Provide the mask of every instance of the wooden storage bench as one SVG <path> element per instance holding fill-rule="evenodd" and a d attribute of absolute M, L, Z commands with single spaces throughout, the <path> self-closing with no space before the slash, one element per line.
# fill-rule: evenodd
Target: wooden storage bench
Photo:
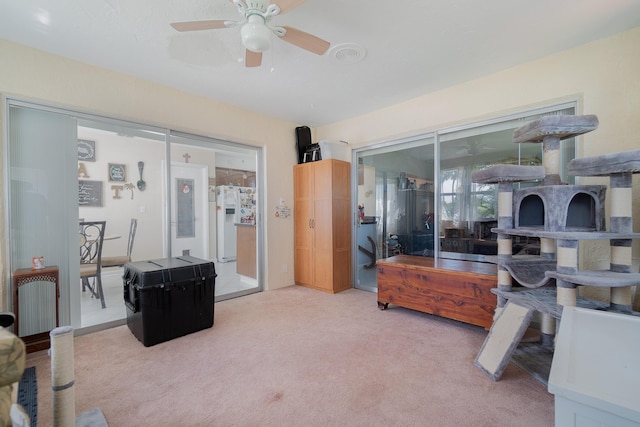
<path fill-rule="evenodd" d="M 379 308 L 384 310 L 391 304 L 440 316 L 487 328 L 491 327 L 497 299 L 490 289 L 497 287 L 497 268 L 494 264 L 448 259 L 437 259 L 419 256 L 399 255 L 377 261 L 378 301 Z"/>

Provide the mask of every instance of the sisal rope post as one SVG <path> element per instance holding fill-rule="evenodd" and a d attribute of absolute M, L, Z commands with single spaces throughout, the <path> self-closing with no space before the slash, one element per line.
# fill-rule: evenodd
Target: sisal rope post
<path fill-rule="evenodd" d="M 578 240 L 560 239 L 557 246 L 557 272 L 565 274 L 575 274 L 578 272 L 579 244 Z M 564 306 L 577 306 L 577 289 L 576 285 L 567 281 L 556 279 L 557 304 Z"/>
<path fill-rule="evenodd" d="M 75 379 L 74 370 L 74 355 L 73 328 L 70 326 L 64 326 L 53 329 L 50 333 L 51 349 L 51 374 L 53 406 L 53 427 L 62 427 L 75 426 L 76 421 L 75 410 L 75 398 L 74 383 Z"/>
<path fill-rule="evenodd" d="M 556 319 L 550 315 L 545 313 L 541 313 L 541 325 L 540 329 L 541 337 L 541 344 L 547 347 L 551 347 L 554 345 L 554 341 L 556 330 Z"/>
<path fill-rule="evenodd" d="M 562 184 L 559 173 L 560 171 L 560 137 L 556 135 L 547 135 L 542 138 L 543 148 L 543 166 L 545 170 L 545 177 L 543 181 L 543 185 L 557 185 Z"/>
<path fill-rule="evenodd" d="M 633 231 L 632 205 L 633 196 L 632 187 L 632 172 L 625 172 L 610 175 L 610 187 L 609 191 L 611 203 L 610 227 L 612 232 L 619 233 L 629 233 Z M 632 270 L 632 239 L 617 239 L 610 241 L 611 254 L 610 271 L 630 273 Z M 632 308 L 632 287 L 614 287 L 610 289 L 610 306 L 613 311 L 631 312 Z"/>
<path fill-rule="evenodd" d="M 545 313 L 541 313 L 541 345 L 548 347 L 553 347 L 556 333 L 556 320 L 550 315 Z M 552 260 L 557 259 L 556 239 L 549 238 L 540 238 L 540 257 L 543 259 Z"/>
<path fill-rule="evenodd" d="M 540 254 L 541 258 L 553 260 L 557 257 L 556 243 L 555 239 L 548 238 L 540 238 Z"/>
<path fill-rule="evenodd" d="M 570 306 L 575 307 L 577 304 L 577 288 L 573 285 L 568 283 L 560 284 L 561 280 L 557 280 L 557 304 L 564 306 Z"/>
<path fill-rule="evenodd" d="M 498 249 L 498 261 L 497 286 L 499 290 L 508 292 L 512 290 L 512 277 L 504 264 L 512 260 L 512 238 L 509 234 L 498 233 L 497 239 Z M 511 182 L 500 182 L 498 185 L 498 228 L 508 229 L 513 228 L 512 206 L 513 194 L 513 186 Z M 503 296 L 499 296 L 497 300 L 497 305 L 494 314 L 494 320 L 498 318 L 506 304 L 506 300 Z"/>
<path fill-rule="evenodd" d="M 579 245 L 577 240 L 559 240 L 557 250 L 557 272 L 565 274 L 577 274 L 578 270 L 579 250 Z"/>

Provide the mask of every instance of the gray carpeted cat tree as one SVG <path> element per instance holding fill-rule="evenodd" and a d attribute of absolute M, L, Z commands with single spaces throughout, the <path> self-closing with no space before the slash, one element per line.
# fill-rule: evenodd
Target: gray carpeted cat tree
<path fill-rule="evenodd" d="M 492 230 L 498 235 L 498 284 L 496 292 L 498 299 L 493 325 L 474 363 L 493 380 L 498 380 L 525 333 L 535 312 L 540 312 L 540 354 L 551 355 L 556 328 L 556 320 L 560 320 L 563 306 L 576 306 L 635 315 L 632 308 L 632 288 L 640 284 L 640 274 L 632 272 L 631 240 L 640 238 L 640 233 L 633 233 L 632 202 L 632 175 L 640 172 L 640 150 L 572 160 L 568 166 L 569 174 L 576 176 L 609 176 L 609 190 L 603 185 L 567 185 L 561 182 L 559 171 L 561 140 L 593 131 L 599 126 L 596 115 L 572 116 L 546 116 L 515 130 L 514 143 L 543 143 L 543 166 L 496 165 L 473 173 L 472 182 L 498 184 L 498 227 Z M 606 271 L 579 270 L 579 243 L 584 240 L 609 240 L 611 252 L 610 268 Z M 540 240 L 539 256 L 516 256 L 512 254 L 512 239 L 516 235 Z M 577 286 L 609 288 L 611 295 L 609 304 L 578 297 Z M 514 189 L 513 183 L 540 181 L 539 186 Z M 610 202 L 609 231 L 606 230 L 605 205 L 607 194 Z M 523 287 L 513 288 L 514 281 Z"/>

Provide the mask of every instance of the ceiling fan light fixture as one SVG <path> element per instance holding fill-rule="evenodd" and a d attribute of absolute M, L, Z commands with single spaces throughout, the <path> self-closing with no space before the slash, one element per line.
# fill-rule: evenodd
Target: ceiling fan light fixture
<path fill-rule="evenodd" d="M 292 27 L 280 27 L 271 25 L 270 20 L 279 14 L 298 6 L 306 0 L 231 0 L 237 7 L 242 19 L 236 21 L 215 19 L 181 22 L 174 22 L 170 24 L 178 32 L 198 31 L 236 27 L 240 27 L 241 42 L 244 48 L 243 60 L 246 67 L 257 67 L 261 65 L 263 53 L 271 48 L 271 40 L 274 36 L 283 41 L 317 55 L 324 55 L 330 47 L 331 43 L 313 35 Z M 283 2 L 283 6 L 270 2 L 277 1 Z M 345 57 L 350 55 L 343 51 Z"/>
<path fill-rule="evenodd" d="M 267 51 L 270 47 L 271 43 L 271 36 L 272 32 L 271 29 L 266 26 L 263 18 L 257 15 L 253 15 L 248 18 L 247 23 L 244 24 L 241 29 L 241 34 L 242 42 L 245 48 L 254 52 L 259 53 Z"/>

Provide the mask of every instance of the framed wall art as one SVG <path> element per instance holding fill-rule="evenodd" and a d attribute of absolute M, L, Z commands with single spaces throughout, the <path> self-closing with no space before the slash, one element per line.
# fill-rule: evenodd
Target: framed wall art
<path fill-rule="evenodd" d="M 78 139 L 78 161 L 86 161 L 95 162 L 95 141 L 82 139 Z"/>
<path fill-rule="evenodd" d="M 108 163 L 108 171 L 109 181 L 114 182 L 126 182 L 126 166 L 123 164 Z"/>
<path fill-rule="evenodd" d="M 79 189 L 79 206 L 94 207 L 103 207 L 103 198 L 102 181 L 84 180 L 78 180 Z"/>

